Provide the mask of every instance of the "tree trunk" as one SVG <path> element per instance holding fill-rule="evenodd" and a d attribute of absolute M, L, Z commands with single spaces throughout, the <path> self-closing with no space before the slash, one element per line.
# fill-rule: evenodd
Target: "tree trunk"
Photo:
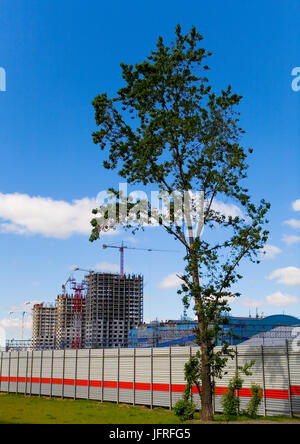
<path fill-rule="evenodd" d="M 194 289 L 198 295 L 195 299 L 195 305 L 198 321 L 198 325 L 201 354 L 201 369 L 202 391 L 201 396 L 202 418 L 203 421 L 213 421 L 213 388 L 211 378 L 211 369 L 209 361 L 209 349 L 205 336 L 207 325 L 204 318 L 203 312 L 203 308 L 200 291 L 199 280 L 198 261 L 192 250 L 190 256 L 190 262 L 194 286 Z M 190 236 L 190 240 L 191 250 L 193 247 L 193 240 Z"/>
<path fill-rule="evenodd" d="M 201 402 L 202 408 L 202 421 L 213 421 L 213 399 L 211 375 L 211 371 L 210 366 L 208 360 L 208 351 L 206 342 L 204 340 L 200 340 L 201 356 L 201 368 L 202 390 Z M 200 335 L 203 328 L 199 323 L 199 327 Z"/>

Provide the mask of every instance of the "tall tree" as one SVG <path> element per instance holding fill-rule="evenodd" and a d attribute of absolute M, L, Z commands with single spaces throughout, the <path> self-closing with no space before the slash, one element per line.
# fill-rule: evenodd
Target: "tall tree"
<path fill-rule="evenodd" d="M 194 26 L 185 36 L 178 24 L 175 40 L 168 46 L 160 36 L 156 48 L 144 62 L 134 65 L 120 64 L 125 85 L 112 99 L 105 93 L 97 96 L 93 101 L 96 123 L 99 128 L 93 135 L 93 141 L 108 154 L 103 166 L 109 170 L 117 169 L 120 176 L 133 184 L 157 184 L 162 193 L 178 192 L 188 197 L 190 207 L 199 205 L 193 196 L 194 191 L 201 191 L 203 197 L 201 215 L 197 220 L 187 211 L 183 224 L 179 224 L 174 212 L 168 224 L 161 217 L 158 222 L 171 235 L 184 245 L 186 266 L 181 292 L 186 307 L 193 301 L 198 321 L 199 367 L 202 388 L 201 395 L 203 420 L 213 420 L 212 402 L 215 376 L 219 376 L 226 362 L 223 356 L 228 352 L 228 344 L 224 342 L 222 353 L 215 353 L 214 349 L 217 341 L 221 340 L 221 326 L 225 315 L 229 310 L 229 298 L 240 295 L 231 291 L 231 287 L 242 277 L 237 271 L 243 258 L 259 263 L 258 256 L 269 236 L 264 227 L 269 206 L 263 199 L 255 206 L 244 184 L 247 174 L 247 150 L 240 145 L 240 138 L 244 132 L 239 126 L 239 115 L 236 109 L 242 97 L 233 93 L 229 86 L 218 94 L 214 92 L 206 75 L 209 69 L 205 62 L 211 54 L 199 44 L 203 39 Z M 93 227 L 91 242 L 99 238 L 99 222 L 96 217 L 92 222 Z M 229 214 L 225 203 L 234 203 L 235 214 Z M 122 200 L 118 191 L 112 191 L 118 199 Z"/>

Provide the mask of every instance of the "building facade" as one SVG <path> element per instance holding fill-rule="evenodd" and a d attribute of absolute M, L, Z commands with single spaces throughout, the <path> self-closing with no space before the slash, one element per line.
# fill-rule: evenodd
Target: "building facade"
<path fill-rule="evenodd" d="M 181 346 L 196 345 L 196 339 L 195 331 L 197 327 L 197 321 L 187 320 L 172 320 L 164 322 L 154 321 L 150 323 L 141 325 L 139 328 L 130 331 L 129 347 L 160 347 Z M 237 345 L 242 343 L 259 334 L 265 333 L 282 326 L 300 326 L 300 320 L 296 317 L 285 315 L 275 315 L 266 317 L 228 317 L 226 324 L 222 326 L 222 340 L 226 341 L 231 345 Z M 217 345 L 222 345 L 220 341 Z"/>
<path fill-rule="evenodd" d="M 76 304 L 76 300 L 73 295 L 67 295 L 59 295 L 56 302 L 57 312 L 56 339 L 56 349 L 71 349 L 74 343 L 74 337 L 76 333 L 76 312 L 75 308 Z M 84 344 L 85 342 L 85 297 L 82 298 L 81 315 L 81 324 L 80 328 L 81 338 L 81 343 Z"/>
<path fill-rule="evenodd" d="M 56 338 L 57 316 L 57 308 L 55 305 L 51 306 L 47 306 L 43 304 L 36 304 L 33 308 L 33 317 L 32 340 L 32 346 L 34 350 L 50 350 L 56 348 Z"/>
<path fill-rule="evenodd" d="M 118 274 L 100 273 L 92 273 L 86 276 L 87 286 L 87 291 L 82 293 L 82 297 L 67 294 L 59 295 L 54 306 L 48 306 L 41 304 L 33 306 L 33 332 L 32 345 L 34 350 L 59 349 L 100 348 L 129 347 L 129 331 L 137 328 L 143 322 L 143 276 L 122 276 Z"/>
<path fill-rule="evenodd" d="M 123 348 L 129 346 L 129 331 L 135 329 L 142 323 L 143 317 L 143 277 L 134 275 L 130 276 L 121 276 L 118 274 L 103 274 L 98 273 L 87 276 L 88 284 L 88 289 L 86 297 L 85 348 L 114 348 L 119 347 Z"/>

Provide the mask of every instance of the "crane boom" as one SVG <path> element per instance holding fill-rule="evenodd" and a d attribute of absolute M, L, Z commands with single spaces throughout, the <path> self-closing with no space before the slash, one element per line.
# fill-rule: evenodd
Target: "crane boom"
<path fill-rule="evenodd" d="M 124 250 L 126 249 L 143 251 L 154 252 L 170 252 L 168 253 L 177 252 L 174 250 L 164 250 L 160 249 L 144 248 L 131 247 L 124 245 L 124 244 L 123 240 L 121 246 L 119 246 L 103 244 L 103 249 L 111 248 L 118 249 L 120 252 L 120 273 L 121 277 L 124 277 Z"/>

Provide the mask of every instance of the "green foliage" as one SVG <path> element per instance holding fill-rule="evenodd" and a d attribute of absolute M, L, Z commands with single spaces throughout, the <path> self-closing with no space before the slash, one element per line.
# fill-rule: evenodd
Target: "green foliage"
<path fill-rule="evenodd" d="M 184 371 L 185 373 L 186 387 L 184 393 L 184 400 L 187 400 L 192 399 L 192 390 L 194 384 L 197 388 L 198 392 L 201 398 L 201 388 L 200 390 L 201 382 L 201 363 L 199 351 L 195 356 L 190 358 L 190 359 L 185 365 Z"/>
<path fill-rule="evenodd" d="M 241 373 L 247 376 L 251 375 L 250 369 L 254 366 L 256 360 L 252 360 L 243 367 L 236 370 L 234 377 L 230 380 L 227 393 L 223 397 L 222 401 L 223 413 L 226 418 L 230 419 L 231 417 L 235 417 L 239 415 L 240 411 L 240 401 L 237 395 L 237 391 L 242 389 L 243 384 L 243 380 L 241 377 Z"/>
<path fill-rule="evenodd" d="M 240 402 L 239 398 L 235 396 L 234 392 L 230 389 L 224 396 L 223 394 L 222 404 L 224 416 L 229 419 L 232 417 L 234 417 L 238 416 L 240 407 Z"/>
<path fill-rule="evenodd" d="M 251 391 L 252 397 L 248 404 L 247 409 L 247 411 L 246 409 L 248 415 L 253 418 L 257 417 L 259 407 L 262 401 L 263 390 L 259 385 L 253 384 L 251 387 Z"/>
<path fill-rule="evenodd" d="M 175 405 L 173 411 L 174 409 L 174 414 L 178 417 L 183 421 L 191 420 L 195 417 L 194 416 L 196 409 L 194 403 L 188 400 L 179 400 Z"/>

